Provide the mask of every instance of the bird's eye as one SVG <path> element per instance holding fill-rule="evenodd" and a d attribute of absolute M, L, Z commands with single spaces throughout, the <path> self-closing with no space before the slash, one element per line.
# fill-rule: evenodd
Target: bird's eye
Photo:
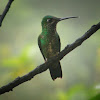
<path fill-rule="evenodd" d="M 52 22 L 52 19 L 47 19 L 47 22 Z"/>

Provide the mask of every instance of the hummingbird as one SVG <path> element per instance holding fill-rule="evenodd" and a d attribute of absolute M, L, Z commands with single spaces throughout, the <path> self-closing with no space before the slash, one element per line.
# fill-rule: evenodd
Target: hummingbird
<path fill-rule="evenodd" d="M 39 35 L 38 40 L 38 45 L 45 61 L 45 62 L 52 57 L 56 55 L 60 52 L 61 47 L 60 38 L 56 30 L 56 27 L 57 23 L 63 20 L 74 18 L 78 18 L 77 17 L 73 17 L 59 18 L 49 15 L 45 16 L 42 20 L 41 24 L 42 26 L 42 33 Z M 62 71 L 60 61 L 57 62 L 53 64 L 53 65 L 49 67 L 50 74 L 52 79 L 55 80 L 57 78 L 62 78 Z"/>

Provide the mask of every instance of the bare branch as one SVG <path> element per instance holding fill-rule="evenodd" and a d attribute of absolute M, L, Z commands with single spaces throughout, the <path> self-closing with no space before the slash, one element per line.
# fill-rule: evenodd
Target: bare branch
<path fill-rule="evenodd" d="M 2 25 L 2 23 L 7 13 L 8 12 L 11 5 L 14 0 L 9 0 L 2 14 L 1 16 L 0 14 L 0 28 Z"/>
<path fill-rule="evenodd" d="M 15 80 L 8 84 L 0 88 L 0 94 L 2 94 L 6 92 L 12 91 L 13 89 L 14 88 L 19 85 L 31 79 L 36 75 L 45 71 L 56 62 L 60 60 L 66 55 L 77 47 L 79 46 L 87 39 L 99 29 L 100 29 L 100 21 L 97 25 L 93 25 L 83 36 L 79 38 L 74 42 L 71 44 L 66 46 L 64 50 L 61 51 L 58 55 L 53 57 L 50 59 L 45 63 L 39 66 L 38 66 L 33 70 L 27 74 L 21 77 L 16 78 Z"/>

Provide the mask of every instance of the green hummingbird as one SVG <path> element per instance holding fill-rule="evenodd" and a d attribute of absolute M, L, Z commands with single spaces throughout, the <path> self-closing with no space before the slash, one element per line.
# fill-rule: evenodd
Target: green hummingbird
<path fill-rule="evenodd" d="M 39 35 L 38 40 L 38 45 L 45 61 L 46 61 L 52 57 L 56 55 L 60 52 L 61 45 L 59 36 L 56 30 L 56 26 L 58 22 L 63 20 L 72 18 L 76 18 L 78 17 L 73 17 L 59 18 L 52 16 L 49 15 L 45 16 L 42 20 L 41 25 L 42 23 L 42 33 Z M 52 65 L 54 66 L 49 67 L 50 75 L 51 73 L 51 77 L 54 81 L 56 78 L 62 78 L 62 71 L 60 61 L 57 62 Z"/>

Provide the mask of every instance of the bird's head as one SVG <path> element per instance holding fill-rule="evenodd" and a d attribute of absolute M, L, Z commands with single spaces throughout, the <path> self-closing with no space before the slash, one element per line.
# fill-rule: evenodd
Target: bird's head
<path fill-rule="evenodd" d="M 51 27 L 55 27 L 58 22 L 64 20 L 72 18 L 79 18 L 77 17 L 69 17 L 63 18 L 59 18 L 52 16 L 49 15 L 45 16 L 42 20 L 41 25 L 42 23 L 42 27 L 48 27 L 46 28 Z"/>

